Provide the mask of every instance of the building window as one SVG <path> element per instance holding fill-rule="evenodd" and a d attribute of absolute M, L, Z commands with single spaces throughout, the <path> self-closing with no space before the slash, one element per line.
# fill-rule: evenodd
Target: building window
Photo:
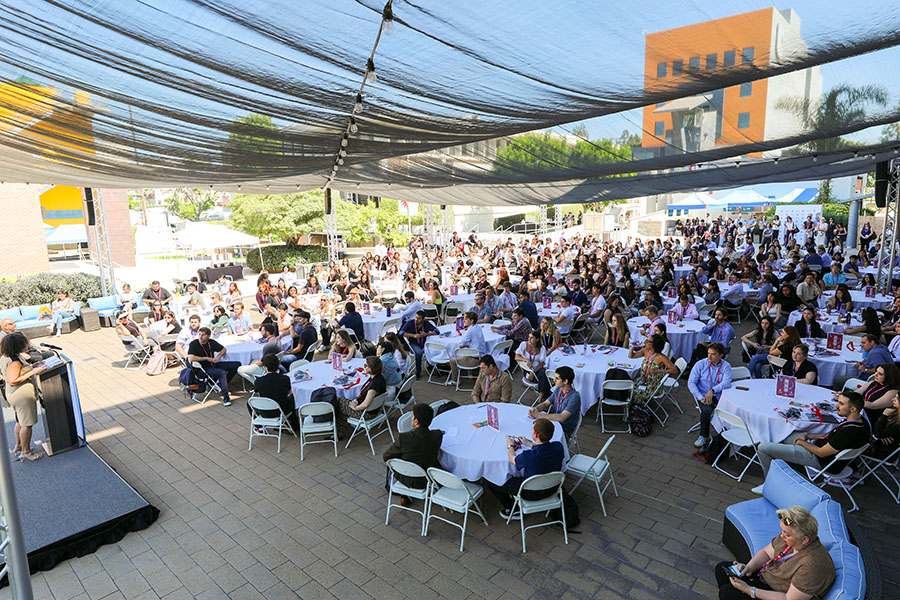
<path fill-rule="evenodd" d="M 665 78 L 667 75 L 667 62 L 662 62 L 657 64 L 657 78 Z"/>
<path fill-rule="evenodd" d="M 706 56 L 706 70 L 713 70 L 717 68 L 717 54 L 713 53 Z"/>
<path fill-rule="evenodd" d="M 689 59 L 689 71 L 700 71 L 700 57 L 693 57 Z"/>
<path fill-rule="evenodd" d="M 677 76 L 683 73 L 683 60 L 679 59 L 673 61 L 673 67 L 672 72 L 673 76 Z"/>
<path fill-rule="evenodd" d="M 739 113 L 738 118 L 738 129 L 745 129 L 749 128 L 750 124 L 750 115 L 749 111 L 744 113 Z"/>
<path fill-rule="evenodd" d="M 754 53 L 755 55 L 754 47 L 747 47 L 742 50 L 742 64 L 751 64 L 754 59 Z"/>
<path fill-rule="evenodd" d="M 654 134 L 657 138 L 664 136 L 665 130 L 665 123 L 661 121 L 657 121 L 659 122 L 655 122 L 654 130 Z"/>
<path fill-rule="evenodd" d="M 729 67 L 735 65 L 735 51 L 731 50 L 724 53 L 723 64 L 724 67 Z"/>
<path fill-rule="evenodd" d="M 747 82 L 740 85 L 740 97 L 748 97 L 752 95 L 752 82 Z"/>

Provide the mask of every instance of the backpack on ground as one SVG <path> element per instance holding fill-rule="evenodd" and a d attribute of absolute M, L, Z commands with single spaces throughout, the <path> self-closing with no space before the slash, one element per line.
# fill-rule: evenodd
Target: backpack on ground
<path fill-rule="evenodd" d="M 455 401 L 450 401 L 443 404 L 435 411 L 435 417 L 448 411 L 460 407 Z"/>
<path fill-rule="evenodd" d="M 160 350 L 158 350 L 149 358 L 146 369 L 146 374 L 150 376 L 160 375 L 165 372 L 168 360 L 166 353 Z"/>
<path fill-rule="evenodd" d="M 649 410 L 645 406 L 639 405 L 633 405 L 629 410 L 628 423 L 632 434 L 638 437 L 645 437 L 649 436 L 652 430 L 652 416 Z"/>
<path fill-rule="evenodd" d="M 566 528 L 567 532 L 572 532 L 580 523 L 580 517 L 578 505 L 570 495 L 563 488 L 562 492 L 563 508 L 565 512 Z M 563 520 L 559 509 L 553 509 L 550 514 L 551 518 L 557 520 Z"/>
<path fill-rule="evenodd" d="M 336 393 L 334 388 L 327 387 L 325 388 L 320 388 L 313 391 L 310 398 L 310 402 L 325 402 L 330 403 L 334 407 L 335 411 L 339 410 Z M 314 423 L 330 423 L 332 420 L 332 415 L 314 415 L 312 419 Z"/>
<path fill-rule="evenodd" d="M 184 367 L 179 374 L 179 383 L 186 388 L 187 391 L 192 394 L 205 392 L 206 388 L 205 381 L 198 379 L 194 373 L 194 369 L 191 367 Z"/>

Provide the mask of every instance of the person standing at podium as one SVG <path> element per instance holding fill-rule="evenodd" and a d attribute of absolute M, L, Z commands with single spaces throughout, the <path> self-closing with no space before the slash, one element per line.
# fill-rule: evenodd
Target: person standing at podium
<path fill-rule="evenodd" d="M 12 451 L 18 459 L 38 460 L 44 453 L 34 451 L 31 445 L 32 427 L 37 421 L 37 403 L 33 377 L 43 371 L 45 367 L 28 368 L 26 359 L 29 341 L 22 333 L 14 332 L 6 335 L 0 343 L 0 369 L 4 377 L 6 398 L 15 413 L 16 422 L 14 430 L 16 445 Z"/>

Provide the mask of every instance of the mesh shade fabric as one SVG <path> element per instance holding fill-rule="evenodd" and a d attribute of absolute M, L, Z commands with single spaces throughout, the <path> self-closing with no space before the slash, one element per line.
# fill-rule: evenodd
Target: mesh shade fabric
<path fill-rule="evenodd" d="M 894 148 L 879 143 L 879 127 L 899 120 L 900 80 L 883 74 L 898 72 L 900 9 L 891 3 L 798 0 L 781 12 L 757 0 L 720 3 L 714 7 L 695 2 L 562 3 L 510 0 L 482 3 L 397 0 L 391 35 L 382 36 L 374 57 L 378 81 L 367 85 L 362 113 L 333 187 L 348 191 L 448 204 L 582 202 L 688 189 L 726 187 L 745 182 L 797 180 L 867 171 Z M 333 165 L 380 22 L 384 3 L 370 0 L 267 1 L 157 0 L 112 3 L 6 0 L 0 8 L 0 180 L 117 187 L 207 186 L 244 191 L 292 191 L 322 186 Z M 614 134 L 619 115 L 640 110 L 635 122 L 642 148 L 612 147 L 604 161 L 573 161 L 574 148 L 525 148 L 517 134 L 590 119 L 591 130 Z M 879 87 L 880 101 L 850 103 L 860 108 L 836 118 L 805 123 L 776 102 L 806 96 L 811 115 L 823 94 L 846 82 Z M 736 110 L 747 82 L 757 94 L 766 94 L 764 132 L 750 110 Z M 702 39 L 715 40 L 703 48 L 685 40 L 683 27 L 702 27 Z M 519 144 L 529 161 L 510 161 L 508 149 Z M 710 126 L 716 143 L 690 142 Z M 715 162 L 750 154 L 740 168 Z M 663 136 L 648 127 L 657 121 L 669 122 Z M 680 136 L 675 119 L 697 132 Z M 836 135 L 861 145 L 848 150 Z"/>

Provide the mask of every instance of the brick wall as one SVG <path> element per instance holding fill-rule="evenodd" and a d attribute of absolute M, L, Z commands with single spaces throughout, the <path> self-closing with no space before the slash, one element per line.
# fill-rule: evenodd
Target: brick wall
<path fill-rule="evenodd" d="M 49 259 L 44 235 L 38 185 L 14 184 L 0 184 L 0 277 L 14 277 L 36 272 L 49 272 Z"/>
<path fill-rule="evenodd" d="M 135 265 L 135 258 L 134 243 L 128 208 L 127 190 L 123 189 L 102 189 L 106 217 L 106 221 L 109 232 L 112 259 L 115 266 L 131 267 Z M 92 256 L 95 252 L 95 244 L 93 228 L 89 226 L 89 237 Z"/>

